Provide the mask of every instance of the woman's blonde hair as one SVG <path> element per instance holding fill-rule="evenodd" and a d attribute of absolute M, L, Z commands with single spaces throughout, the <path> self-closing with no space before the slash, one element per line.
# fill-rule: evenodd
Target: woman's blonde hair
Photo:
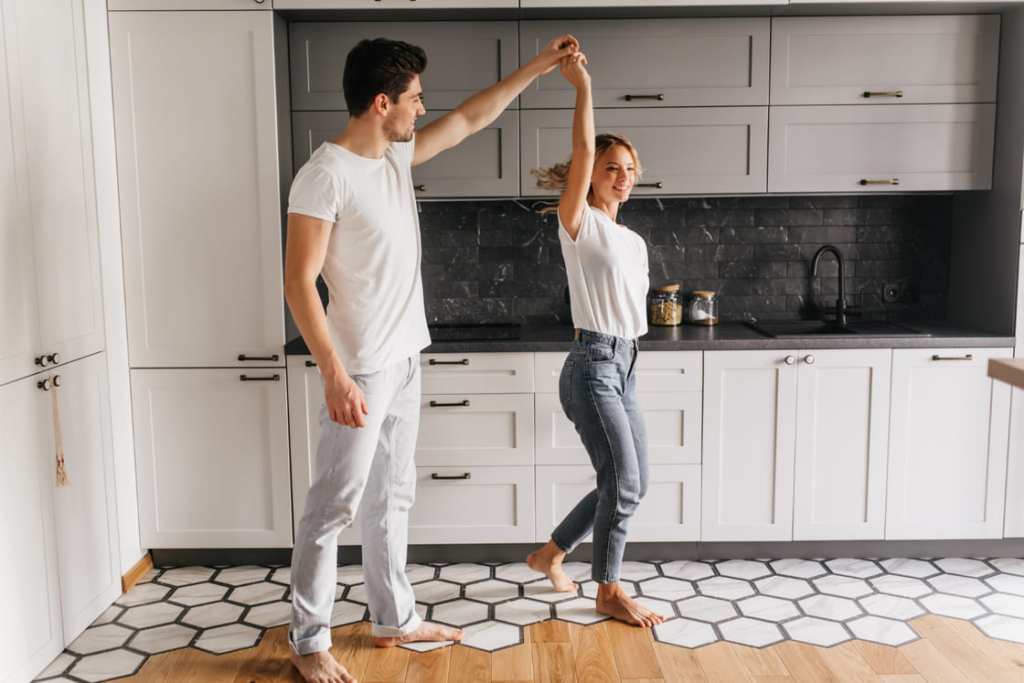
<path fill-rule="evenodd" d="M 564 190 L 567 185 L 570 164 L 571 160 L 555 164 L 547 168 L 531 170 L 531 174 L 537 177 L 537 187 L 549 190 Z M 596 136 L 595 141 L 595 160 L 608 150 L 617 145 L 625 147 L 632 157 L 634 163 L 636 180 L 641 176 L 642 171 L 638 153 L 632 143 L 624 136 L 608 133 L 603 133 Z"/>

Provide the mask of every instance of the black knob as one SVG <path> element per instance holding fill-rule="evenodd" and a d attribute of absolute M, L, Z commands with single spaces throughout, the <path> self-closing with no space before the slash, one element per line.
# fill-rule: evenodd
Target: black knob
<path fill-rule="evenodd" d="M 53 365 L 59 364 L 60 360 L 59 359 L 59 353 L 55 353 L 49 354 L 47 357 L 48 362 Z"/>
<path fill-rule="evenodd" d="M 47 363 L 47 355 L 42 355 L 35 358 L 35 364 L 41 367 L 45 367 Z"/>
<path fill-rule="evenodd" d="M 43 391 L 49 391 L 51 383 L 51 380 L 48 378 L 37 382 L 37 388 Z"/>

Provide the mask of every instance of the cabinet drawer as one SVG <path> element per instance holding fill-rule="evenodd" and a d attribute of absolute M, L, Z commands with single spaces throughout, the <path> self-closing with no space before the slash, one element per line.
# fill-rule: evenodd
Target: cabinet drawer
<path fill-rule="evenodd" d="M 649 351 L 639 353 L 636 371 L 638 392 L 643 393 L 670 391 L 701 391 L 702 385 L 703 354 L 699 351 Z M 535 384 L 537 392 L 558 393 L 558 379 L 567 354 L 560 352 L 535 353 Z"/>
<path fill-rule="evenodd" d="M 701 463 L 702 396 L 700 392 L 664 392 L 660 393 L 640 393 L 638 399 L 646 425 L 649 462 L 661 464 Z M 573 425 L 564 414 L 557 394 L 536 394 L 536 461 L 542 464 L 587 465 L 590 460 Z"/>
<path fill-rule="evenodd" d="M 769 20 L 765 18 L 703 18 L 699 19 L 651 19 L 599 21 L 572 21 L 569 29 L 581 42 L 587 54 L 593 82 L 594 107 L 652 107 L 737 105 L 764 105 L 768 103 Z M 576 91 L 556 70 L 535 80 L 521 95 L 523 108 L 574 108 Z M 566 22 L 560 21 L 523 21 L 520 26 L 521 55 L 524 62 L 539 53 L 550 40 L 565 32 Z"/>
<path fill-rule="evenodd" d="M 533 353 L 436 353 L 432 354 L 421 354 L 420 359 L 422 374 L 422 390 L 424 394 L 469 393 L 530 393 L 534 392 L 533 375 Z"/>
<path fill-rule="evenodd" d="M 991 102 L 996 101 L 996 87 L 1000 21 L 997 15 L 971 16 L 788 17 L 772 19 L 771 104 L 889 104 Z"/>
<path fill-rule="evenodd" d="M 765 192 L 768 116 L 768 107 L 702 107 L 697 108 L 625 109 L 603 109 L 595 111 L 595 125 L 598 134 L 608 132 L 624 135 L 637 147 L 645 173 L 633 190 L 633 196 L 648 195 L 735 193 L 761 193 Z M 523 110 L 522 115 L 522 193 L 527 196 L 554 195 L 555 191 L 540 189 L 531 171 L 565 161 L 571 154 L 572 110 Z"/>
<path fill-rule="evenodd" d="M 649 488 L 629 525 L 629 540 L 634 541 L 699 541 L 700 523 L 700 465 L 652 465 L 650 469 Z M 537 542 L 547 541 L 555 527 L 578 502 L 596 486 L 596 476 L 591 466 L 541 466 L 536 468 L 537 494 Z"/>
<path fill-rule="evenodd" d="M 532 464 L 534 460 L 533 442 L 534 438 L 533 396 L 528 394 L 505 395 L 483 394 L 446 394 L 422 396 L 419 431 L 416 453 L 417 463 L 427 465 L 501 465 Z"/>
<path fill-rule="evenodd" d="M 410 512 L 409 542 L 421 544 L 448 543 L 529 543 L 535 538 L 534 470 L 532 466 L 514 467 L 417 467 L 417 483 L 416 500 Z"/>
<path fill-rule="evenodd" d="M 768 188 L 769 192 L 892 192 L 987 189 L 991 186 L 995 115 L 995 104 L 963 104 L 958 105 L 824 106 L 798 106 L 772 107 Z"/>

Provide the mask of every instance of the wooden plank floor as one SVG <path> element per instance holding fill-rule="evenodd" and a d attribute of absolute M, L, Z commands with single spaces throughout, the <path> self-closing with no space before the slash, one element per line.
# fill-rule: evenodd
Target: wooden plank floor
<path fill-rule="evenodd" d="M 654 642 L 651 632 L 608 621 L 586 627 L 557 620 L 527 626 L 525 644 L 492 653 L 456 646 L 425 653 L 372 647 L 366 622 L 334 630 L 334 652 L 363 683 L 422 682 L 426 683 L 543 682 L 607 683 L 619 680 L 634 683 L 712 681 L 771 683 L 789 681 L 883 681 L 887 683 L 933 681 L 1024 682 L 1024 645 L 990 639 L 969 622 L 928 615 L 910 622 L 922 639 L 897 648 L 855 640 L 826 649 L 788 641 L 761 650 L 722 642 L 691 650 Z M 189 649 L 153 656 L 135 677 L 120 679 L 134 683 L 297 683 L 301 680 L 289 664 L 286 626 L 269 630 L 257 647 L 220 656 Z"/>

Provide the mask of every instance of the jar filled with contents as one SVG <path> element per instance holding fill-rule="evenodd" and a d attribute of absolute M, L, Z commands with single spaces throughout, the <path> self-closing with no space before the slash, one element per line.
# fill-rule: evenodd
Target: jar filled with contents
<path fill-rule="evenodd" d="M 687 322 L 698 325 L 704 325 L 706 326 L 717 325 L 719 321 L 718 310 L 718 302 L 716 292 L 707 290 L 697 290 L 692 293 L 687 308 Z"/>
<path fill-rule="evenodd" d="M 648 303 L 650 324 L 657 326 L 671 326 L 680 325 L 683 320 L 683 306 L 679 283 L 669 283 L 655 289 L 650 293 Z"/>

